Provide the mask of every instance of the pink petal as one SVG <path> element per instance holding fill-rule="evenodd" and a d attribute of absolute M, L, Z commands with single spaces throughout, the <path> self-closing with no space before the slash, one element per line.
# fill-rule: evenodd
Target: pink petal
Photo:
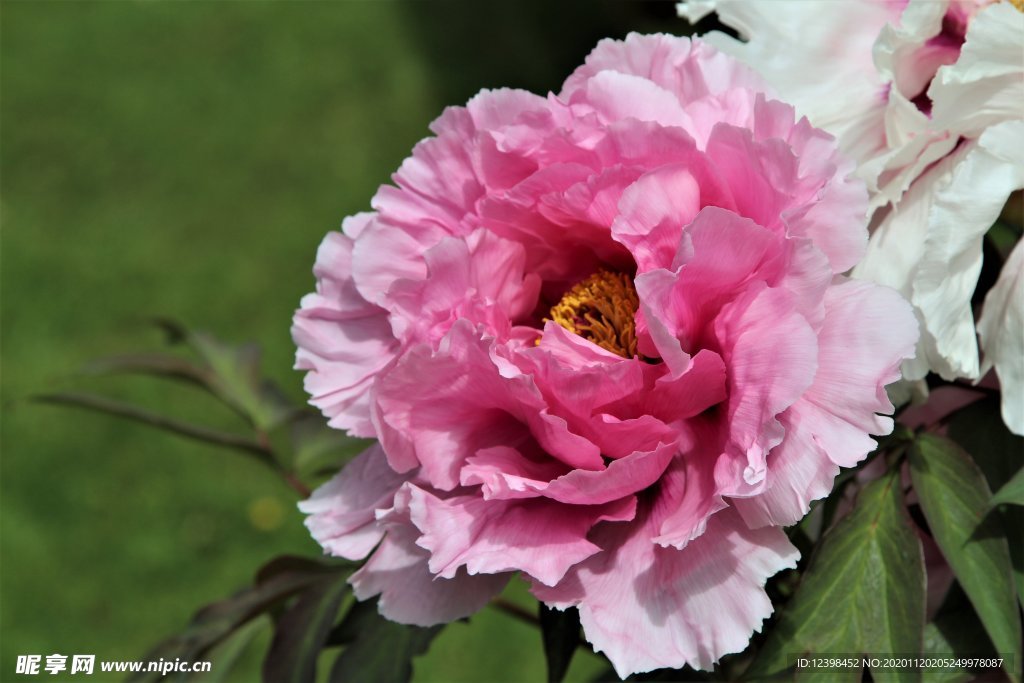
<path fill-rule="evenodd" d="M 799 554 L 779 528 L 748 529 L 736 513 L 726 509 L 710 518 L 707 532 L 682 550 L 661 548 L 650 541 L 652 516 L 644 523 L 602 526 L 591 538 L 607 550 L 574 568 L 555 588 L 534 583 L 533 593 L 544 602 L 559 608 L 578 605 L 585 634 L 596 650 L 607 654 L 620 677 L 664 667 L 678 668 L 687 664 L 700 669 L 710 669 L 721 656 L 746 649 L 751 635 L 772 612 L 772 605 L 764 591 L 766 579 L 781 570 L 795 566 Z"/>
<path fill-rule="evenodd" d="M 495 337 L 506 338 L 510 335 L 510 322 L 531 313 L 536 306 L 541 280 L 534 274 L 524 275 L 525 253 L 522 245 L 498 237 L 482 228 L 462 238 L 445 237 L 424 252 L 423 257 L 427 272 L 424 277 L 398 280 L 391 286 L 388 296 L 392 313 L 391 324 L 395 334 L 408 343 L 425 342 L 433 346 L 444 336 L 456 319 L 464 319 L 483 326 Z"/>
<path fill-rule="evenodd" d="M 574 470 L 551 481 L 543 490 L 543 496 L 565 503 L 580 505 L 606 503 L 642 491 L 658 480 L 671 460 L 679 451 L 676 443 L 660 444 L 655 450 L 648 452 L 637 452 L 615 460 L 603 471 Z"/>
<path fill-rule="evenodd" d="M 663 126 L 688 127 L 690 120 L 673 93 L 642 77 L 611 71 L 601 71 L 588 80 L 584 90 L 575 94 L 570 100 L 573 105 L 579 104 L 597 112 L 603 121 L 608 123 L 631 118 L 639 120 L 656 122 Z"/>
<path fill-rule="evenodd" d="M 716 478 L 724 495 L 750 494 L 764 481 L 767 453 L 782 441 L 784 430 L 776 417 L 796 402 L 811 384 L 819 367 L 826 367 L 818 358 L 818 337 L 805 319 L 795 308 L 792 295 L 782 289 L 764 289 L 759 292 L 753 291 L 741 300 L 730 305 L 716 321 L 715 330 L 723 346 L 723 355 L 729 377 L 728 417 L 730 441 L 726 457 L 717 463 Z"/>
<path fill-rule="evenodd" d="M 601 406 L 600 410 L 617 415 L 649 415 L 665 423 L 672 423 L 693 417 L 726 399 L 726 369 L 721 357 L 714 351 L 702 348 L 678 376 L 670 372 L 660 373 L 649 388 L 636 400 L 621 400 Z M 648 370 L 649 375 L 655 374 L 654 370 Z"/>
<path fill-rule="evenodd" d="M 799 522 L 809 510 L 811 501 L 825 497 L 830 493 L 839 468 L 828 456 L 812 433 L 788 412 L 779 417 L 786 434 L 785 439 L 771 451 L 767 459 L 766 487 L 760 494 L 747 498 L 734 498 L 730 502 L 751 529 L 770 525 L 789 526 Z"/>
<path fill-rule="evenodd" d="M 467 111 L 460 108 L 449 108 L 431 125 L 438 137 L 427 138 L 418 143 L 393 177 L 400 190 L 384 186 L 371 203 L 377 211 L 389 219 L 411 227 L 427 223 L 436 223 L 452 234 L 460 234 L 464 216 L 472 213 L 475 203 L 485 192 L 473 166 L 475 128 Z"/>
<path fill-rule="evenodd" d="M 675 94 L 680 104 L 687 105 L 718 94 L 738 89 L 759 91 L 764 89 L 763 83 L 753 70 L 719 53 L 707 43 L 682 39 L 664 34 L 646 35 L 630 33 L 624 41 L 602 40 L 582 65 L 566 80 L 561 96 L 566 97 L 585 86 L 589 80 L 602 72 L 613 71 L 642 77 Z"/>
<path fill-rule="evenodd" d="M 427 569 L 428 553 L 415 545 L 416 531 L 411 525 L 406 529 L 391 529 L 371 558 L 349 578 L 356 599 L 366 600 L 380 594 L 378 608 L 381 614 L 392 621 L 419 626 L 429 626 L 445 623 L 469 616 L 483 607 L 502 591 L 512 574 L 487 574 L 472 576 L 460 572 L 450 579 L 436 577 Z"/>
<path fill-rule="evenodd" d="M 839 153 L 836 140 L 825 131 L 812 127 L 805 117 L 794 122 L 794 111 L 790 105 L 757 96 L 753 112 L 754 139 L 759 141 L 762 155 L 772 149 L 765 141 L 784 140 L 796 158 L 796 177 L 788 177 L 785 182 L 789 188 L 790 206 L 781 213 L 790 235 L 809 238 L 827 257 L 834 272 L 843 272 L 854 266 L 864 255 L 868 236 L 864 218 L 868 211 L 867 189 L 862 181 L 853 177 L 856 164 Z"/>
<path fill-rule="evenodd" d="M 299 510 L 309 516 L 305 523 L 313 537 L 324 549 L 326 553 L 352 560 L 364 559 L 385 534 L 383 528 L 376 520 L 375 511 L 392 507 L 395 492 L 408 478 L 394 472 L 389 466 L 380 445 L 374 445 L 348 463 L 337 475 L 314 491 L 310 498 L 299 503 Z"/>
<path fill-rule="evenodd" d="M 541 453 L 537 458 L 528 458 L 515 449 L 504 446 L 497 446 L 479 451 L 467 459 L 467 464 L 461 469 L 460 483 L 464 486 L 480 485 L 484 500 L 538 497 L 548 486 L 551 481 L 574 470 L 555 460 L 546 458 L 546 454 Z"/>
<path fill-rule="evenodd" d="M 365 300 L 357 290 L 352 279 L 353 239 L 341 233 L 329 233 L 318 250 L 314 272 L 318 277 L 317 292 L 304 297 L 293 321 L 292 336 L 297 346 L 296 369 L 308 370 L 304 383 L 312 404 L 321 409 L 335 427 L 349 430 L 357 436 L 372 437 L 374 432 L 370 419 L 368 394 L 374 375 L 390 363 L 397 349 L 397 342 L 392 335 L 385 310 Z M 345 228 L 360 231 L 373 219 L 368 213 L 345 222 Z"/>
<path fill-rule="evenodd" d="M 462 471 L 462 485 L 467 486 L 481 484 L 484 499 L 515 499 L 541 496 L 564 503 L 576 505 L 590 505 L 607 503 L 642 491 L 656 482 L 678 451 L 678 444 L 670 443 L 661 445 L 651 452 L 636 452 L 612 461 L 605 470 L 568 470 L 559 463 L 536 458 L 528 458 L 514 449 L 497 447 L 480 452 L 468 460 Z"/>
<path fill-rule="evenodd" d="M 598 407 L 639 402 L 646 393 L 645 380 L 650 365 L 638 358 L 623 358 L 605 351 L 556 325 L 549 323 L 538 347 L 524 351 L 523 360 L 530 363 L 529 368 L 550 409 L 568 422 L 570 429 L 595 444 L 606 457 L 619 458 L 638 451 L 651 451 L 659 444 L 676 441 L 674 431 L 650 415 L 640 414 L 635 410 L 623 415 Z"/>
<path fill-rule="evenodd" d="M 391 223 L 379 217 L 367 226 L 354 246 L 352 274 L 356 287 L 367 300 L 382 306 L 388 305 L 387 292 L 395 281 L 403 279 L 424 279 L 428 269 L 423 259 L 423 253 L 450 233 L 438 224 L 427 222 L 417 224 L 415 230 L 410 230 Z"/>
<path fill-rule="evenodd" d="M 475 496 L 460 496 L 443 500 L 419 488 L 411 487 L 412 499 L 410 505 L 412 520 L 423 533 L 416 543 L 430 552 L 429 570 L 442 577 L 450 578 L 464 565 L 470 575 L 521 570 L 547 586 L 556 584 L 571 566 L 598 552 L 600 548 L 586 540 L 587 532 L 600 521 L 621 521 L 631 519 L 635 513 L 636 499 L 631 497 L 608 505 L 592 506 L 567 506 L 543 499 L 504 501 L 495 500 L 487 501 Z"/>
<path fill-rule="evenodd" d="M 891 413 L 893 409 L 885 390 L 886 385 L 900 378 L 899 366 L 903 359 L 913 357 L 918 334 L 916 320 L 908 303 L 892 290 L 863 281 L 845 280 L 830 288 L 825 297 L 826 317 L 818 339 L 819 369 L 813 384 L 799 402 L 791 408 L 791 419 L 812 434 L 832 462 L 843 467 L 853 467 L 873 449 L 876 442 L 867 435 L 889 434 L 893 421 L 876 413 Z"/>
<path fill-rule="evenodd" d="M 715 514 L 726 507 L 715 479 L 715 465 L 725 448 L 725 430 L 720 428 L 710 420 L 698 420 L 691 424 L 692 431 L 691 446 L 672 465 L 659 484 L 661 500 L 672 501 L 663 512 L 663 518 L 652 541 L 662 546 L 682 549 L 706 532 L 708 520 Z"/>
<path fill-rule="evenodd" d="M 562 192 L 552 192 L 541 196 L 538 209 L 542 215 L 554 224 L 565 226 L 574 226 L 581 223 L 604 235 L 619 213 L 618 205 L 623 192 L 628 187 L 644 172 L 642 168 L 630 165 L 615 165 L 596 174 L 588 174 L 588 178 L 569 187 Z"/>
<path fill-rule="evenodd" d="M 641 300 L 646 321 L 654 335 L 658 331 L 652 326 L 656 320 L 681 344 L 684 350 L 711 346 L 707 334 L 711 323 L 722 306 L 737 296 L 753 283 L 776 278 L 783 252 L 779 238 L 751 221 L 716 207 L 703 208 L 686 230 L 673 264 L 675 272 L 663 270 L 651 271 L 638 276 L 635 283 Z M 655 340 L 658 350 L 675 375 L 681 372 L 677 361 L 666 355 L 673 343 Z"/>
<path fill-rule="evenodd" d="M 525 114 L 547 111 L 547 102 L 545 98 L 525 90 L 501 88 L 493 90 L 483 90 L 467 102 L 466 109 L 476 128 L 482 130 L 500 130 L 520 122 Z"/>
<path fill-rule="evenodd" d="M 598 182 L 593 169 L 579 164 L 562 162 L 539 171 L 507 192 L 490 196 L 481 202 L 479 210 L 487 229 L 507 239 L 519 242 L 526 248 L 527 260 L 526 269 L 549 282 L 563 282 L 565 289 L 594 272 L 602 265 L 626 268 L 629 262 L 628 252 L 611 238 L 606 226 L 593 225 L 585 216 L 566 216 L 566 212 L 578 210 L 571 205 L 578 200 L 568 197 L 571 193 L 587 192 L 580 187 Z"/>
<path fill-rule="evenodd" d="M 714 127 L 707 145 L 707 153 L 731 187 L 736 188 L 743 187 L 745 191 L 735 195 L 738 213 L 767 228 L 780 229 L 780 214 L 789 206 L 790 198 L 787 192 L 795 185 L 797 177 L 797 160 L 790 146 L 783 140 L 775 138 L 757 142 L 749 129 L 719 124 Z"/>
<path fill-rule="evenodd" d="M 701 194 L 699 180 L 687 165 L 663 166 L 643 176 L 625 190 L 619 203 L 620 215 L 612 225 L 612 235 L 630 249 L 637 262 L 639 272 L 669 267 L 677 250 L 683 227 L 693 221 L 701 207 Z"/>
<path fill-rule="evenodd" d="M 481 335 L 465 320 L 454 323 L 436 353 L 424 346 L 412 347 L 388 373 L 379 378 L 376 394 L 382 441 L 394 468 L 402 472 L 422 463 L 424 476 L 436 487 L 449 490 L 459 485 L 459 470 L 468 458 L 483 449 L 502 445 L 515 447 L 534 439 L 549 453 L 569 465 L 586 469 L 603 469 L 604 463 L 596 446 L 568 429 L 565 420 L 550 413 L 532 379 L 507 362 L 492 355 L 491 340 Z M 408 448 L 402 448 L 401 440 L 408 442 Z"/>

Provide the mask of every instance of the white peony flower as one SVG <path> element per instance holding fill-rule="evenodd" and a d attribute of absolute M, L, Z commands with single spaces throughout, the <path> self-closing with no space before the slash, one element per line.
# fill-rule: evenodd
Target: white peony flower
<path fill-rule="evenodd" d="M 994 365 L 1003 388 L 1002 416 L 1004 420 L 1013 432 L 1020 434 L 1024 433 L 1024 352 L 1021 332 L 1024 328 L 1024 240 L 1017 243 L 1006 264 L 997 283 L 987 294 L 978 329 L 985 351 L 985 362 L 981 372 L 986 372 Z"/>
<path fill-rule="evenodd" d="M 1016 247 L 997 285 L 987 297 L 978 327 L 985 359 L 980 361 L 971 300 L 981 268 L 983 239 L 1013 191 L 1024 188 L 1024 2 L 931 0 L 817 2 L 805 0 L 693 0 L 678 4 L 679 13 L 693 23 L 712 12 L 741 35 L 744 42 L 715 31 L 704 39 L 758 69 L 782 98 L 794 103 L 799 112 L 837 137 L 841 147 L 858 161 L 857 175 L 867 183 L 872 195 L 872 233 L 866 257 L 852 274 L 896 288 L 912 302 L 923 328 L 916 358 L 903 364 L 905 378 L 916 381 L 932 370 L 947 379 L 977 379 L 993 365 L 1004 389 L 1003 417 L 1013 431 L 1024 434 L 1024 303 L 1021 246 Z"/>

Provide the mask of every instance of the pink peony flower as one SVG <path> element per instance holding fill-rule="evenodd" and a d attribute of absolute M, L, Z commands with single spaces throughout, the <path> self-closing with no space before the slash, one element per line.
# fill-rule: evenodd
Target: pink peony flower
<path fill-rule="evenodd" d="M 319 289 L 303 301 L 292 328 L 307 389 L 333 426 L 380 440 L 301 505 L 312 533 L 330 554 L 369 561 L 350 578 L 359 600 L 378 595 L 380 612 L 398 622 L 425 625 L 461 618 L 484 606 L 519 571 L 540 600 L 557 608 L 578 607 L 587 639 L 624 675 L 660 667 L 710 667 L 724 654 L 742 650 L 773 608 L 763 589 L 767 579 L 799 558 L 782 528 L 802 518 L 812 500 L 828 494 L 839 467 L 858 463 L 892 426 L 885 389 L 916 344 L 916 324 L 910 306 L 890 289 L 842 277 L 865 252 L 867 194 L 830 136 L 795 118 L 791 106 L 767 99 L 754 72 L 698 40 L 632 34 L 624 41 L 603 40 L 556 96 L 509 90 L 484 91 L 463 107 L 448 108 L 372 203 L 375 212 L 352 217 L 323 241 L 315 268 Z"/>

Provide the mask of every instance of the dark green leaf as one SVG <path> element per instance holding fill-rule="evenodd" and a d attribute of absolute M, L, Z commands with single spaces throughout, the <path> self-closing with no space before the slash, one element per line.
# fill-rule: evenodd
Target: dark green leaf
<path fill-rule="evenodd" d="M 924 639 L 924 647 L 923 656 L 928 657 L 947 657 L 955 650 L 935 623 L 930 623 L 925 626 Z M 961 668 L 944 670 L 926 670 L 922 672 L 922 680 L 926 683 L 965 683 L 973 679 L 973 674 Z"/>
<path fill-rule="evenodd" d="M 550 608 L 543 603 L 539 603 L 539 615 L 543 644 L 547 667 L 548 683 L 560 683 L 567 672 L 573 656 L 580 642 L 580 623 L 578 609 L 571 608 L 561 611 Z"/>
<path fill-rule="evenodd" d="M 775 675 L 794 666 L 796 658 L 804 654 L 843 655 L 883 654 L 888 653 L 913 654 L 921 652 L 925 602 L 925 578 L 922 548 L 904 506 L 897 473 L 892 472 L 870 484 L 860 492 L 855 509 L 824 536 L 803 577 L 795 595 L 785 609 L 748 672 L 746 677 L 761 678 Z M 916 672 L 904 671 L 871 671 L 876 680 L 919 680 Z"/>
<path fill-rule="evenodd" d="M 939 611 L 925 630 L 924 655 L 939 658 L 953 657 L 990 659 L 995 657 L 996 653 L 967 597 L 960 586 L 954 583 L 948 592 Z M 976 674 L 962 669 L 925 672 L 925 680 L 931 682 L 973 680 Z M 976 673 L 984 673 L 980 668 Z"/>
<path fill-rule="evenodd" d="M 1004 263 L 1008 258 L 1010 253 L 1021 237 L 1019 223 L 1015 225 L 1012 220 L 1005 214 L 995 221 L 986 234 L 986 239 L 994 246 Z"/>
<path fill-rule="evenodd" d="M 949 437 L 960 445 L 972 458 L 984 474 L 991 490 L 997 490 L 1013 477 L 1021 465 L 1021 456 L 1024 451 L 1024 439 L 1009 431 L 1002 420 L 998 398 L 990 397 L 976 402 L 956 412 L 949 424 Z"/>
<path fill-rule="evenodd" d="M 942 437 L 925 434 L 918 438 L 910 452 L 911 476 L 923 512 L 936 541 L 978 614 L 997 651 L 1011 657 L 1015 664 L 1021 661 L 1021 624 L 1015 597 L 1015 589 L 1008 543 L 998 515 L 987 515 L 991 494 L 984 476 L 968 455 L 953 442 Z M 1019 674 L 1010 665 L 1006 669 L 1012 680 L 1019 680 Z"/>
<path fill-rule="evenodd" d="M 1010 480 L 1020 467 L 1021 455 L 1024 451 L 1024 438 L 1011 433 L 1001 418 L 1000 403 L 998 397 L 990 397 L 970 405 L 956 413 L 949 425 L 949 436 L 967 451 L 986 476 L 991 490 L 998 490 Z M 1001 509 L 999 514 L 1009 535 L 1011 557 L 1019 602 L 1024 607 L 1024 510 L 1014 507 Z"/>
<path fill-rule="evenodd" d="M 240 435 L 215 430 L 166 417 L 129 404 L 94 394 L 79 392 L 64 392 L 33 396 L 33 401 L 78 407 L 127 419 L 189 438 L 241 451 L 265 463 L 276 467 L 272 454 L 256 441 Z"/>
<path fill-rule="evenodd" d="M 729 678 L 717 677 L 708 672 L 695 670 L 689 667 L 684 667 L 680 669 L 658 669 L 648 672 L 631 675 L 624 680 L 628 682 L 657 683 L 675 683 L 684 682 L 688 683 L 717 680 L 734 680 Z M 589 679 L 589 683 L 618 683 L 622 680 L 609 663 L 604 670 Z"/>
<path fill-rule="evenodd" d="M 161 658 L 172 661 L 177 658 L 194 661 L 253 618 L 283 604 L 286 600 L 329 575 L 343 570 L 343 565 L 320 563 L 302 558 L 285 557 L 274 560 L 261 570 L 253 587 L 245 589 L 231 597 L 211 604 L 199 610 L 184 631 L 162 642 L 146 655 L 146 660 L 153 661 Z M 128 679 L 132 681 L 156 681 L 160 674 L 144 672 Z"/>
<path fill-rule="evenodd" d="M 644 673 L 634 674 L 624 679 L 631 683 L 691 683 L 699 681 L 709 681 L 717 679 L 705 672 L 695 670 L 687 667 L 678 669 L 663 668 Z M 613 681 L 619 679 L 615 677 Z"/>
<path fill-rule="evenodd" d="M 176 320 L 165 317 L 154 317 L 150 322 L 162 330 L 168 344 L 181 344 L 186 342 L 189 334 L 187 327 L 182 323 Z"/>
<path fill-rule="evenodd" d="M 1001 504 L 1011 504 L 1024 506 L 1024 467 L 1017 472 L 1017 474 L 1004 485 L 994 494 L 991 501 L 991 505 L 994 506 Z"/>
<path fill-rule="evenodd" d="M 941 639 L 941 643 L 950 648 L 943 650 L 925 650 L 938 654 L 953 654 L 966 657 L 990 657 L 996 655 L 993 645 L 985 633 L 984 628 L 968 598 L 960 585 L 954 582 L 947 594 L 940 609 L 929 625 Z M 933 647 L 939 644 L 933 642 Z"/>
<path fill-rule="evenodd" d="M 227 683 L 238 679 L 235 667 L 241 662 L 246 651 L 264 631 L 268 631 L 271 624 L 269 618 L 257 617 L 237 629 L 209 652 L 205 657 L 212 664 L 210 672 L 189 674 L 187 680 L 191 683 Z"/>
<path fill-rule="evenodd" d="M 254 583 L 260 585 L 275 580 L 281 576 L 299 575 L 306 574 L 313 576 L 315 581 L 317 575 L 334 574 L 355 568 L 357 563 L 338 558 L 322 557 L 310 557 L 295 555 L 282 555 L 274 558 L 260 567 L 256 573 Z"/>
<path fill-rule="evenodd" d="M 302 592 L 294 604 L 285 611 L 276 622 L 274 637 L 263 664 L 263 680 L 269 683 L 311 683 L 315 682 L 317 658 L 324 646 L 328 634 L 336 620 L 342 601 L 348 592 L 347 576 L 343 574 L 327 575 Z"/>
<path fill-rule="evenodd" d="M 1007 506 L 995 512 L 1001 519 L 1008 538 L 1011 559 L 1018 596 L 1018 600 L 1024 609 L 1024 507 L 1016 506 Z"/>
<path fill-rule="evenodd" d="M 833 488 L 829 495 L 818 504 L 821 510 L 820 514 L 821 518 L 819 532 L 817 538 L 820 539 L 821 535 L 833 526 L 845 495 L 846 489 L 854 479 L 854 477 L 859 470 L 855 469 L 848 470 L 841 470 L 833 484 Z M 850 475 L 846 476 L 848 471 Z"/>
<path fill-rule="evenodd" d="M 346 616 L 340 631 L 347 635 L 343 639 L 350 641 L 335 660 L 330 676 L 331 683 L 408 683 L 412 676 L 412 658 L 426 651 L 433 638 L 441 631 L 441 626 L 423 628 L 398 624 L 385 619 L 377 611 L 376 601 L 354 603 Z"/>

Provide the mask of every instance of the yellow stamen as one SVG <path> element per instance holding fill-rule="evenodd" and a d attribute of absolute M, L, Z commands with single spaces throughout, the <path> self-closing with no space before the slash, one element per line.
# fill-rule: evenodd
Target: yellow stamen
<path fill-rule="evenodd" d="M 1008 0 L 1018 11 L 1024 12 L 1024 0 Z"/>
<path fill-rule="evenodd" d="M 550 311 L 550 320 L 613 353 L 628 358 L 636 356 L 635 316 L 639 303 L 636 290 L 629 276 L 602 269 L 572 287 Z"/>

